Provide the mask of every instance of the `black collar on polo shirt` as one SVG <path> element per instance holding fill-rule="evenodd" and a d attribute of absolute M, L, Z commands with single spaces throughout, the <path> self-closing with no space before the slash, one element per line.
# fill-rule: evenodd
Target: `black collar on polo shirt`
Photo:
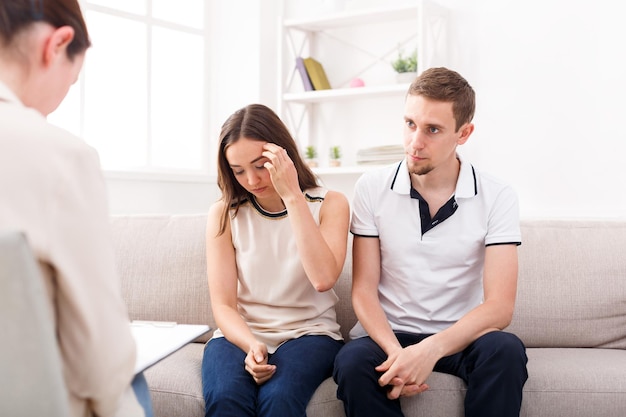
<path fill-rule="evenodd" d="M 426 200 L 425 201 L 418 191 L 411 187 L 410 194 L 411 198 L 419 199 L 419 203 L 421 226 L 421 232 L 423 236 L 428 231 L 452 216 L 457 209 L 458 205 L 455 199 L 454 195 L 440 208 L 433 218 L 431 218 L 429 206 Z"/>
<path fill-rule="evenodd" d="M 408 194 L 419 201 L 422 235 L 454 214 L 458 207 L 457 199 L 470 198 L 477 195 L 477 181 L 475 169 L 470 163 L 464 162 L 460 155 L 456 154 L 461 164 L 461 165 L 454 195 L 441 207 L 433 218 L 431 218 L 428 204 L 418 192 L 411 186 L 410 177 L 406 163 L 406 159 L 399 164 L 391 184 L 391 189 L 398 194 Z"/>

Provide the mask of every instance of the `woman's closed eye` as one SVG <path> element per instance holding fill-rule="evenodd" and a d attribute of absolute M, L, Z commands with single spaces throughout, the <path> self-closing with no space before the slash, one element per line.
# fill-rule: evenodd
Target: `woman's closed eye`
<path fill-rule="evenodd" d="M 232 171 L 235 176 L 239 176 L 245 173 L 245 170 L 243 169 L 238 169 L 232 168 Z M 264 164 L 259 164 L 261 165 L 254 165 L 253 167 L 258 170 L 264 170 L 265 168 Z"/>

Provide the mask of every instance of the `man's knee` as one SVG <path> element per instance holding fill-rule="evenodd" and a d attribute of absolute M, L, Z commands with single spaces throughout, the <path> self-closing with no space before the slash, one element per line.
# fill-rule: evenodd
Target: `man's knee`
<path fill-rule="evenodd" d="M 368 337 L 356 339 L 343 346 L 335 358 L 333 377 L 336 383 L 340 385 L 342 381 L 377 381 L 378 375 L 374 368 L 385 360 L 386 356 L 382 350 Z"/>
<path fill-rule="evenodd" d="M 487 358 L 492 365 L 501 364 L 502 369 L 511 369 L 517 371 L 525 370 L 527 362 L 526 350 L 522 341 L 515 335 L 511 333 L 499 331 L 495 331 L 487 334 L 478 339 L 477 343 L 480 350 L 482 350 L 484 357 Z"/>
<path fill-rule="evenodd" d="M 355 367 L 355 365 L 362 365 L 364 360 L 367 360 L 371 355 L 371 346 L 363 339 L 357 339 L 347 343 L 340 349 L 335 358 L 335 368 L 338 366 L 343 369 L 343 368 L 350 369 Z"/>

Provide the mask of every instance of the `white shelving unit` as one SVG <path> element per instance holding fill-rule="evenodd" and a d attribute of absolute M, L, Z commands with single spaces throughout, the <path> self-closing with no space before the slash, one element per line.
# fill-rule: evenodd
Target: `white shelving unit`
<path fill-rule="evenodd" d="M 359 146 L 397 144 L 402 139 L 395 133 L 395 121 L 388 122 L 390 130 L 381 129 L 367 133 L 350 131 L 349 125 L 376 124 L 368 114 L 380 115 L 390 101 L 400 103 L 410 84 L 395 82 L 395 74 L 390 64 L 400 50 L 407 54 L 417 47 L 418 73 L 428 67 L 445 65 L 447 58 L 447 10 L 430 0 L 421 0 L 410 6 L 348 10 L 333 14 L 305 19 L 284 19 L 279 26 L 279 113 L 290 129 L 302 149 L 309 145 L 317 146 L 321 173 L 352 173 L 364 171 L 369 168 L 355 166 L 354 159 Z M 294 63 L 297 56 L 305 58 L 311 56 L 321 62 L 332 86 L 331 90 L 304 91 L 302 81 Z M 342 168 L 327 168 L 326 151 L 331 145 L 341 145 L 346 165 Z M 350 88 L 350 80 L 361 77 L 367 86 Z M 341 114 L 358 113 L 362 120 L 350 120 Z"/>

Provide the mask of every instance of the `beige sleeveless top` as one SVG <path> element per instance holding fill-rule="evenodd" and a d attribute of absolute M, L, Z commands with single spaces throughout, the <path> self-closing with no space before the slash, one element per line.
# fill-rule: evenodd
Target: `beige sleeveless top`
<path fill-rule="evenodd" d="M 342 340 L 336 317 L 335 308 L 338 298 L 333 290 L 318 293 L 309 281 L 301 264 L 295 239 L 287 211 L 276 213 L 267 212 L 252 198 L 240 206 L 235 218 L 231 218 L 231 230 L 238 271 L 238 308 L 241 315 L 257 339 L 266 344 L 269 352 L 273 353 L 285 341 L 307 335 L 327 335 L 337 340 Z M 319 226 L 319 213 L 327 190 L 320 187 L 305 191 L 307 203 L 315 221 Z M 224 337 L 218 328 L 212 337 Z"/>

